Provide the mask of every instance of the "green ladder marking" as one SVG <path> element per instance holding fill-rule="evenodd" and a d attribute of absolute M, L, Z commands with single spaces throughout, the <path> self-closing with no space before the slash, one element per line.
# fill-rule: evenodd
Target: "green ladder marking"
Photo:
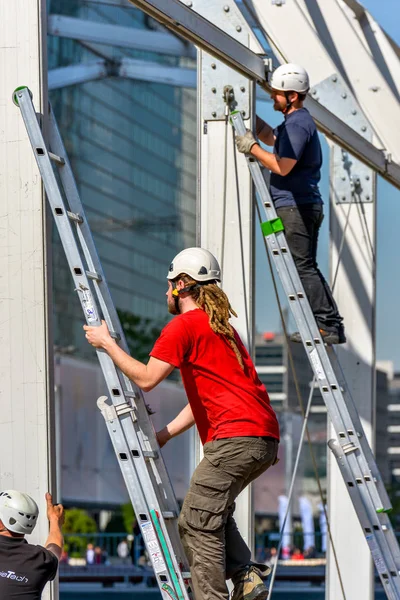
<path fill-rule="evenodd" d="M 167 545 L 165 539 L 156 511 L 153 508 L 150 512 L 152 521 L 156 529 L 164 554 L 169 572 L 177 593 L 180 600 L 184 600 L 180 584 L 175 572 L 170 553 Z"/>
<path fill-rule="evenodd" d="M 271 235 L 271 234 L 275 234 L 281 231 L 284 231 L 284 226 L 281 219 L 279 217 L 269 221 L 263 222 L 261 225 L 262 232 L 265 237 Z"/>
<path fill-rule="evenodd" d="M 32 99 L 32 94 L 28 87 L 29 86 L 22 85 L 24 86 L 20 86 L 15 89 L 12 96 L 14 104 L 19 107 L 19 103 L 17 97 L 17 93 L 22 90 L 27 88 Z"/>
<path fill-rule="evenodd" d="M 164 583 L 162 586 L 162 589 L 170 596 L 172 600 L 176 600 L 176 596 L 174 591 L 171 586 L 167 585 L 169 584 Z"/>

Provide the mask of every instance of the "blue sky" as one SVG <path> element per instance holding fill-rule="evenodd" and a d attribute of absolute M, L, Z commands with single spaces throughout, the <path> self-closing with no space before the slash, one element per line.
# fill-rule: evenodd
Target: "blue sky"
<path fill-rule="evenodd" d="M 400 371 L 400 319 L 398 311 L 400 303 L 400 281 L 398 263 L 400 248 L 398 241 L 400 229 L 400 192 L 379 177 L 377 199 L 377 360 L 393 360 L 396 369 Z M 259 332 L 280 330 L 279 316 L 273 291 L 261 233 L 257 236 L 256 257 L 256 327 Z M 400 45 L 400 0 L 364 0 L 362 3 L 393 39 Z M 329 277 L 328 260 L 329 233 L 328 206 L 325 207 L 326 218 L 321 230 L 319 245 L 319 264 L 325 275 Z M 328 200 L 329 155 L 326 144 L 324 144 L 324 165 L 322 173 L 321 188 L 326 206 Z M 274 113 L 270 105 L 261 102 L 258 106 L 258 113 L 272 124 L 278 124 L 281 120 L 281 115 Z"/>

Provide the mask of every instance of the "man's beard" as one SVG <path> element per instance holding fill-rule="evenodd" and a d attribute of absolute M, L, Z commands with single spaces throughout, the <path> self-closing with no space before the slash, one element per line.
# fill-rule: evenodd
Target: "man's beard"
<path fill-rule="evenodd" d="M 177 315 L 180 314 L 179 309 L 178 311 L 174 300 L 173 299 L 170 303 L 168 300 L 167 304 L 168 308 L 168 312 L 173 315 Z"/>

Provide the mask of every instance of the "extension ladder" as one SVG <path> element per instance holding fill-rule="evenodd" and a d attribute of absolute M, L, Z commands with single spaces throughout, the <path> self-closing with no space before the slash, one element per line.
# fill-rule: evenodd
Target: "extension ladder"
<path fill-rule="evenodd" d="M 338 439 L 332 439 L 327 443 L 337 461 L 358 517 L 387 597 L 391 600 L 400 600 L 400 550 L 387 513 L 392 508 L 371 449 L 365 436 L 357 410 L 348 389 L 334 350 L 324 345 L 317 325 L 285 238 L 283 225 L 276 212 L 259 164 L 253 157 L 245 155 L 255 187 L 264 206 L 267 219 L 262 225 L 262 231 L 291 308 L 306 351 Z M 234 110 L 229 117 L 237 135 L 243 135 L 247 132 L 241 113 Z"/>
<path fill-rule="evenodd" d="M 111 402 L 104 396 L 98 399 L 97 403 L 105 420 L 156 578 L 164 600 L 187 600 L 191 597 L 189 569 L 180 540 L 177 525 L 179 509 L 166 468 L 160 453 L 154 430 L 141 392 L 114 364 L 105 351 L 97 350 L 97 355 L 103 372 Z M 129 352 L 121 325 L 114 305 L 109 290 L 86 218 L 68 158 L 50 104 L 48 118 L 49 150 L 46 146 L 28 87 L 16 88 L 13 96 L 14 102 L 20 108 L 69 266 L 87 324 L 94 326 L 101 325 L 101 314 L 106 322 L 111 334 L 125 351 Z M 61 186 L 57 182 L 52 163 L 56 166 Z"/>

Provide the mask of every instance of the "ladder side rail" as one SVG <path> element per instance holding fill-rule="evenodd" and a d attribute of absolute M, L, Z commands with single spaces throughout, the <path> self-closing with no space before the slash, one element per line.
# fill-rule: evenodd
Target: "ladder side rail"
<path fill-rule="evenodd" d="M 142 508 L 135 514 L 147 548 L 161 592 L 165 600 L 170 600 L 164 584 L 171 586 L 180 600 L 187 598 L 183 579 L 180 572 L 179 563 L 185 563 L 184 553 L 180 543 L 177 548 L 181 553 L 177 558 L 176 552 L 167 536 L 163 537 L 164 547 L 161 547 L 158 541 L 159 536 L 155 530 L 151 517 L 151 512 L 156 511 L 161 522 L 164 520 L 159 510 L 158 505 L 148 500 L 153 494 L 150 488 L 146 483 L 146 478 L 140 478 L 135 474 L 140 470 L 135 466 L 137 461 L 143 460 L 143 456 L 140 448 L 132 448 L 126 439 L 131 439 L 133 432 L 133 422 L 131 414 L 127 413 L 123 416 L 119 416 L 112 405 L 106 404 L 106 396 L 98 399 L 98 406 L 103 415 L 121 470 L 133 506 Z M 130 428 L 131 432 L 127 434 L 126 427 Z"/>
<path fill-rule="evenodd" d="M 303 343 L 320 388 L 324 400 L 328 407 L 332 421 L 339 439 L 344 443 L 358 446 L 360 439 L 365 439 L 360 423 L 360 430 L 356 431 L 350 415 L 348 411 L 328 358 L 322 340 L 318 345 L 317 341 L 321 338 L 313 315 L 310 309 L 308 315 L 304 315 L 305 310 L 309 305 L 300 280 L 298 280 L 295 288 L 290 275 L 297 272 L 294 262 L 288 251 L 284 233 L 280 232 L 276 235 L 269 235 L 266 239 L 286 292 L 291 289 L 297 290 L 296 293 L 288 294 L 293 299 L 290 304 L 300 331 L 309 341 L 309 345 Z M 372 496 L 377 508 L 384 507 L 389 509 L 390 503 L 385 489 L 381 485 L 382 498 L 376 484 L 380 481 L 372 477 L 368 479 L 363 478 L 368 485 Z M 372 470 L 361 453 L 357 458 L 361 463 L 360 467 L 364 476 L 369 474 Z M 258 182 L 265 183 L 257 164 L 251 162 L 251 170 L 257 168 Z M 277 247 L 286 249 L 285 263 L 282 258 Z M 315 335 L 311 333 L 309 326 L 310 322 L 315 324 Z M 323 361 L 320 360 L 318 350 L 327 358 Z M 375 465 L 373 469 L 376 476 L 379 472 Z M 316 353 L 311 358 L 310 353 Z M 360 432 L 361 438 L 357 437 Z"/>
<path fill-rule="evenodd" d="M 289 298 L 291 308 L 303 339 L 303 343 L 321 391 L 324 400 L 328 407 L 335 430 L 342 443 L 358 446 L 358 437 L 351 419 L 329 360 L 317 326 L 288 246 L 283 231 L 265 237 L 278 271 L 285 291 Z M 277 217 L 269 192 L 257 161 L 247 157 L 248 165 L 252 175 L 255 186 L 265 206 L 267 217 L 270 221 Z M 377 508 L 383 507 L 390 508 L 390 502 L 388 506 L 382 504 L 389 499 L 385 491 L 385 497 L 381 498 L 374 479 L 370 477 L 370 481 L 367 481 L 370 493 Z M 231 115 L 232 122 L 239 135 L 243 135 L 246 130 L 241 113 L 236 112 Z M 371 472 L 363 453 L 359 453 L 358 458 L 361 464 L 360 468 L 366 474 Z"/>
<path fill-rule="evenodd" d="M 346 384 L 344 374 L 335 350 L 333 347 L 327 347 L 327 353 L 340 386 L 343 391 L 344 398 L 350 417 L 354 424 L 356 431 L 362 433 L 363 429 L 360 417 L 352 396 Z M 388 494 L 380 473 L 371 447 L 364 433 L 359 436 L 358 442 L 364 454 L 367 462 L 370 468 L 372 476 L 376 479 L 377 486 L 380 491 L 380 496 L 383 501 L 384 506 L 388 507 L 392 507 Z"/>
<path fill-rule="evenodd" d="M 334 424 L 341 419 L 343 409 L 354 440 L 347 448 L 346 463 L 351 474 L 351 478 L 354 488 L 351 495 L 355 508 L 361 505 L 367 523 L 372 523 L 378 541 L 379 554 L 387 562 L 388 568 L 397 578 L 394 586 L 398 582 L 396 562 L 400 565 L 398 545 L 387 515 L 377 515 L 376 509 L 381 508 L 382 500 L 370 474 L 370 469 L 357 438 L 354 438 L 355 430 L 350 414 L 346 410 L 346 404 L 324 346 L 319 341 L 319 333 L 310 307 L 305 297 L 303 289 L 290 253 L 287 248 L 284 234 L 281 232 L 265 236 L 286 293 L 294 300 L 299 297 L 300 302 L 292 302 L 291 307 L 299 327 L 305 349 L 310 354 L 309 347 L 316 350 L 320 362 L 317 369 L 314 361 L 309 357 L 315 374 L 319 383 L 324 400 L 331 415 L 332 409 L 336 409 Z M 250 159 L 248 163 L 256 187 L 264 203 L 269 220 L 277 217 L 258 163 Z M 335 428 L 341 443 L 337 443 L 343 453 L 345 451 L 341 446 L 343 438 L 346 442 L 351 433 L 345 429 L 341 431 Z M 233 116 L 233 122 L 240 123 L 237 129 L 239 134 L 245 134 L 245 128 L 241 114 Z M 313 324 L 317 336 L 310 335 Z M 275 246 L 279 237 L 279 249 Z M 324 379 L 327 385 L 323 385 Z M 282 261 L 281 252 L 284 256 Z"/>
<path fill-rule="evenodd" d="M 159 494 L 155 493 L 159 503 L 149 502 L 150 511 L 152 510 L 156 511 L 160 529 L 164 540 L 163 544 L 165 551 L 171 555 L 175 571 L 181 579 L 182 576 L 179 567 L 181 563 L 185 571 L 189 570 L 180 537 L 176 525 L 176 520 L 180 511 L 171 510 L 172 507 L 167 507 L 168 510 L 164 510 L 160 503 L 160 498 L 165 492 L 162 480 L 156 468 L 155 460 L 155 456 L 150 456 L 145 459 L 148 465 L 148 471 L 155 469 L 154 477 L 142 478 L 140 483 L 144 493 L 145 497 L 150 498 L 154 497 L 154 490 L 158 488 Z M 133 419 L 126 415 L 120 419 L 119 424 L 126 440 L 131 439 L 134 426 Z M 135 456 L 130 450 L 130 457 L 133 462 L 138 461 L 140 457 Z M 183 586 L 183 578 L 181 583 Z"/>
<path fill-rule="evenodd" d="M 104 317 L 110 330 L 116 332 L 120 337 L 120 346 L 130 355 L 125 335 L 118 316 L 96 248 L 80 197 L 74 176 L 58 127 L 54 114 L 49 104 L 49 144 L 51 149 L 56 155 L 64 157 L 65 164 L 59 168 L 60 179 L 68 196 L 69 206 L 72 212 L 82 217 L 82 223 L 76 223 L 77 234 L 90 270 L 97 273 L 100 277 L 100 281 L 94 281 L 93 285 Z M 144 442 L 148 450 L 159 451 L 153 425 L 149 417 L 142 392 L 130 379 L 121 372 L 126 390 L 133 393 L 139 421 L 144 434 Z M 160 455 L 156 462 L 165 488 L 164 493 L 161 497 L 165 501 L 164 495 L 166 492 L 167 500 L 167 508 L 175 510 L 178 515 L 179 507 L 173 489 L 172 484 L 163 459 Z"/>
<path fill-rule="evenodd" d="M 330 440 L 328 444 L 336 459 L 355 509 L 366 540 L 368 544 L 379 575 L 385 590 L 388 595 L 388 587 L 396 594 L 388 597 L 396 600 L 400 599 L 400 552 L 394 532 L 387 514 L 377 514 L 370 510 L 370 504 L 363 488 L 358 485 L 345 455 L 336 440 Z"/>

